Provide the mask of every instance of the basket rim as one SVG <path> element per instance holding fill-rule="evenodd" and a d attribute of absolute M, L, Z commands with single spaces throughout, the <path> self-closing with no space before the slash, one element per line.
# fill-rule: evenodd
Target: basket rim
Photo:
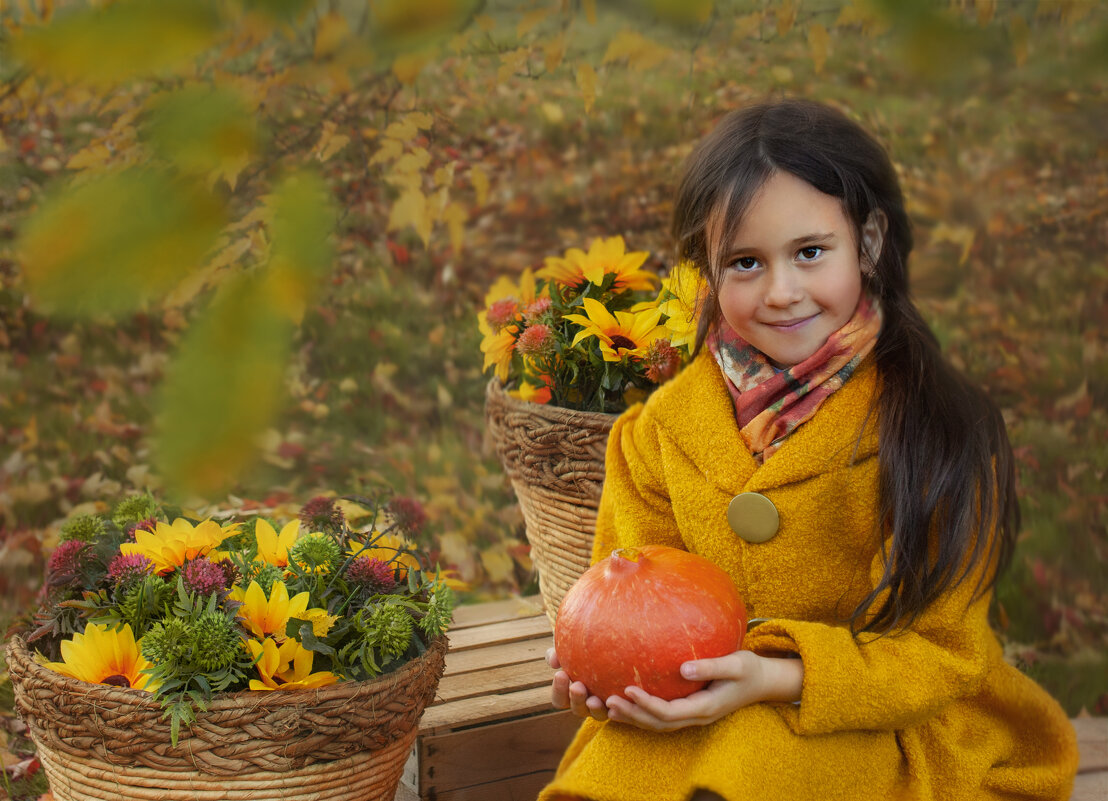
<path fill-rule="evenodd" d="M 521 400 L 510 395 L 501 381 L 496 376 L 492 376 L 487 385 L 486 400 L 502 405 L 513 411 L 531 414 L 559 423 L 579 423 L 591 428 L 610 428 L 612 424 L 622 413 L 585 411 Z"/>
<path fill-rule="evenodd" d="M 198 717 L 224 711 L 246 708 L 303 709 L 334 705 L 336 701 L 349 701 L 387 685 L 401 684 L 417 673 L 438 653 L 445 655 L 448 643 L 444 633 L 432 639 L 423 653 L 390 672 L 365 681 L 340 681 L 323 687 L 308 689 L 263 691 L 242 690 L 214 694 L 207 705 L 207 711 L 198 711 Z M 88 682 L 61 674 L 38 662 L 23 637 L 17 634 L 10 638 L 6 646 L 6 655 L 13 688 L 24 681 L 23 674 L 35 677 L 47 684 L 59 695 L 108 698 L 117 704 L 126 704 L 136 707 L 161 709 L 161 704 L 150 691 Z"/>

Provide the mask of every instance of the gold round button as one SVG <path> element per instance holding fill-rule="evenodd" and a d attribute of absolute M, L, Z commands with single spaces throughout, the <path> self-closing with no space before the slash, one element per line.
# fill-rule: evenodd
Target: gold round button
<path fill-rule="evenodd" d="M 740 537 L 750 543 L 763 543 L 775 536 L 779 527 L 779 514 L 774 504 L 765 496 L 755 492 L 744 492 L 734 497 L 728 506 L 727 517 L 731 528 Z"/>

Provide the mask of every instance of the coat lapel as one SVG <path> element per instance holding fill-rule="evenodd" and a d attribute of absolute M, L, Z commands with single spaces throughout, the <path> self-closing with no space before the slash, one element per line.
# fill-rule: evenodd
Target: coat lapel
<path fill-rule="evenodd" d="M 676 446 L 712 484 L 728 494 L 750 491 L 758 492 L 805 480 L 815 475 L 843 467 L 873 455 L 877 450 L 876 410 L 871 416 L 870 410 L 877 398 L 877 376 L 872 357 L 866 360 L 846 384 L 828 398 L 814 416 L 796 429 L 773 456 L 761 466 L 757 464 L 740 437 L 732 401 L 721 373 L 710 354 L 704 351 L 668 385 L 659 390 L 657 401 L 657 420 Z"/>

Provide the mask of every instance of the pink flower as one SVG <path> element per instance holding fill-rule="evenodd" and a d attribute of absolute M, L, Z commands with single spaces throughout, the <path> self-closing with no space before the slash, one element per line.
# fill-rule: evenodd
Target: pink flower
<path fill-rule="evenodd" d="M 346 578 L 348 582 L 356 586 L 368 595 L 384 594 L 394 591 L 396 584 L 392 569 L 388 563 L 382 560 L 371 557 L 358 557 L 347 567 Z"/>
<path fill-rule="evenodd" d="M 517 340 L 516 348 L 519 353 L 529 356 L 539 356 L 549 351 L 553 343 L 553 338 L 551 328 L 544 324 L 539 323 L 529 327 L 522 332 Z"/>
<path fill-rule="evenodd" d="M 127 526 L 125 532 L 126 541 L 131 542 L 135 542 L 135 533 L 138 529 L 152 533 L 156 531 L 157 519 L 152 517 Z"/>
<path fill-rule="evenodd" d="M 652 342 L 643 361 L 646 366 L 646 377 L 655 384 L 660 384 L 672 378 L 676 373 L 680 365 L 680 353 L 665 339 L 657 339 Z"/>
<path fill-rule="evenodd" d="M 185 588 L 203 598 L 207 598 L 214 592 L 221 592 L 227 589 L 225 572 L 221 567 L 204 557 L 199 557 L 185 563 L 181 568 L 181 573 Z"/>
<path fill-rule="evenodd" d="M 415 537 L 421 533 L 427 519 L 426 513 L 421 503 L 413 498 L 399 496 L 391 499 L 386 506 L 386 510 L 397 526 L 404 532 Z"/>
<path fill-rule="evenodd" d="M 524 319 L 528 324 L 532 324 L 536 322 L 552 309 L 552 300 L 548 297 L 539 297 L 524 309 L 523 314 Z"/>
<path fill-rule="evenodd" d="M 60 586 L 75 583 L 79 581 L 78 571 L 87 554 L 89 543 L 79 540 L 69 540 L 60 544 L 52 553 L 48 563 L 49 583 L 54 586 Z"/>
<path fill-rule="evenodd" d="M 506 298 L 493 303 L 487 308 L 486 321 L 493 331 L 497 332 L 515 322 L 519 309 L 518 301 L 514 298 Z"/>
<path fill-rule="evenodd" d="M 335 499 L 324 496 L 317 496 L 306 503 L 300 510 L 299 519 L 309 533 L 319 532 L 330 533 L 336 533 L 342 530 L 345 520 L 343 512 L 335 503 Z"/>
<path fill-rule="evenodd" d="M 154 573 L 154 563 L 143 554 L 136 553 L 132 554 L 118 554 L 109 565 L 108 576 L 116 588 L 124 584 L 130 584 L 135 580 Z"/>

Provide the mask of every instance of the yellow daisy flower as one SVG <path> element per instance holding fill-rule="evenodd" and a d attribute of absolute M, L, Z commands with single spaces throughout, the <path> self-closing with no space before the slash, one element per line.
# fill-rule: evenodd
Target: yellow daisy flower
<path fill-rule="evenodd" d="M 584 339 L 594 336 L 599 339 L 604 361 L 619 362 L 627 355 L 641 360 L 652 342 L 666 336 L 666 329 L 659 324 L 661 313 L 660 309 L 650 309 L 638 313 L 618 311 L 613 314 L 601 303 L 591 298 L 584 298 L 583 305 L 586 315 L 574 314 L 564 317 L 582 326 L 572 342 L 574 346 Z"/>
<path fill-rule="evenodd" d="M 150 690 L 156 689 L 150 682 L 150 675 L 140 672 L 152 665 L 142 656 L 129 623 L 118 631 L 108 624 L 90 624 L 86 626 L 84 633 L 77 633 L 69 640 L 63 640 L 60 645 L 63 662 L 51 662 L 40 660 L 46 667 L 67 676 L 91 683 Z"/>
<path fill-rule="evenodd" d="M 644 251 L 625 252 L 625 243 L 621 235 L 605 239 L 597 238 L 592 241 L 588 253 L 576 248 L 569 248 L 563 257 L 546 257 L 544 268 L 537 273 L 538 277 L 547 278 L 567 287 L 581 287 L 586 281 L 598 285 L 602 284 L 607 274 L 615 274 L 616 278 L 612 288 L 616 291 L 644 289 L 649 289 L 656 285 L 656 276 L 640 268 L 650 254 Z"/>
<path fill-rule="evenodd" d="M 142 554 L 154 562 L 156 573 L 163 574 L 170 572 L 186 562 L 199 556 L 210 556 L 214 561 L 224 555 L 213 550 L 238 530 L 238 523 L 222 526 L 209 519 L 194 526 L 184 518 L 177 518 L 171 525 L 159 521 L 154 532 L 137 529 L 135 533 L 135 543 L 123 543 L 120 548 L 122 554 Z"/>
<path fill-rule="evenodd" d="M 329 671 L 311 673 L 315 654 L 294 640 L 290 639 L 279 645 L 269 636 L 260 641 L 252 639 L 247 641 L 247 645 L 253 657 L 257 660 L 256 665 L 260 678 L 250 680 L 249 689 L 259 691 L 295 689 L 311 689 L 335 683 L 339 678 Z"/>
<path fill-rule="evenodd" d="M 288 563 L 288 551 L 295 541 L 299 533 L 299 519 L 294 519 L 284 526 L 279 534 L 275 530 L 268 522 L 258 517 L 255 527 L 255 534 L 258 551 L 256 561 L 260 561 L 279 567 L 286 567 Z"/>
<path fill-rule="evenodd" d="M 517 322 L 521 319 L 523 311 L 539 297 L 546 294 L 546 288 L 537 293 L 535 276 L 529 268 L 522 273 L 519 285 L 502 275 L 492 286 L 485 299 L 485 309 L 478 313 L 478 326 L 483 337 L 479 348 L 484 355 L 483 373 L 495 365 L 497 376 L 502 383 L 507 381 L 515 342 L 515 334 L 518 330 Z"/>
<path fill-rule="evenodd" d="M 667 318 L 664 324 L 670 335 L 671 345 L 676 348 L 684 345 L 690 353 L 695 342 L 699 320 L 697 313 L 703 302 L 703 295 L 708 291 L 700 273 L 690 262 L 681 262 L 673 268 L 670 276 L 662 280 L 662 292 L 677 296 L 666 301 L 658 307 Z"/>
<path fill-rule="evenodd" d="M 305 615 L 309 598 L 309 592 L 302 592 L 290 599 L 285 582 L 274 581 L 268 599 L 257 581 L 251 581 L 246 590 L 236 587 L 231 594 L 232 599 L 241 601 L 242 605 L 239 610 L 239 616 L 248 630 L 258 638 L 263 638 L 270 634 L 280 640 L 284 639 L 287 624 L 290 618 L 306 619 Z"/>

